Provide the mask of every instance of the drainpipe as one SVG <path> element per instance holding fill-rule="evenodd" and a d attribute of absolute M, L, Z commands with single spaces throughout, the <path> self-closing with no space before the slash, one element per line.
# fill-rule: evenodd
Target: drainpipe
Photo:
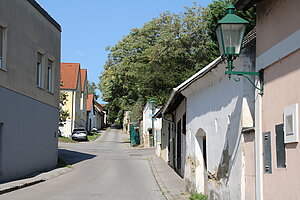
<path fill-rule="evenodd" d="M 255 90 L 255 155 L 256 175 L 256 200 L 263 200 L 263 159 L 262 136 L 262 96 L 260 95 L 258 90 Z M 258 87 L 262 86 L 261 85 L 259 80 L 256 80 L 258 84 Z"/>

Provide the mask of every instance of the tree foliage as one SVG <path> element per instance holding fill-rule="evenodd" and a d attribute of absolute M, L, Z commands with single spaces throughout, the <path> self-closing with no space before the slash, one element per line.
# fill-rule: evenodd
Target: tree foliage
<path fill-rule="evenodd" d="M 89 82 L 88 80 L 88 94 L 93 94 L 95 99 L 97 100 L 99 97 L 99 96 L 96 91 L 98 90 L 98 86 L 93 82 Z"/>
<path fill-rule="evenodd" d="M 214 2 L 205 9 L 195 3 L 191 8 L 186 7 L 185 11 L 179 14 L 175 14 L 168 12 L 161 13 L 160 17 L 153 19 L 140 28 L 133 28 L 130 33 L 122 38 L 115 46 L 107 48 L 109 54 L 104 69 L 105 69 L 100 76 L 99 88 L 103 95 L 103 100 L 109 102 L 108 106 L 110 121 L 123 118 L 123 112 L 127 110 L 133 110 L 142 111 L 141 107 L 149 100 L 154 97 L 158 105 L 162 105 L 167 99 L 172 89 L 184 81 L 193 74 L 211 62 L 219 55 L 217 42 L 215 32 L 217 21 L 221 19 L 225 14 L 226 0 L 219 0 Z M 255 16 L 254 11 L 248 11 L 243 17 L 251 22 L 252 28 L 255 23 Z"/>
<path fill-rule="evenodd" d="M 60 92 L 60 100 L 59 115 L 59 122 L 65 122 L 66 120 L 70 115 L 68 111 L 69 110 L 63 110 L 63 107 L 66 103 L 68 94 L 65 92 Z"/>

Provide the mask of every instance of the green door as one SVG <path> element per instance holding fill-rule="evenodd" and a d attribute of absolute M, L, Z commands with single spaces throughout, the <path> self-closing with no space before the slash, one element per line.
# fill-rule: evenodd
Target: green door
<path fill-rule="evenodd" d="M 137 128 L 135 128 L 135 127 L 132 123 L 130 126 L 130 142 L 131 146 L 136 146 L 140 144 L 139 133 Z"/>

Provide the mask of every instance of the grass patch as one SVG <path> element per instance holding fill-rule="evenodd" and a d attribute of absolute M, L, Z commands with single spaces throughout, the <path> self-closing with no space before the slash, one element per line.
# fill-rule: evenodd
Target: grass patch
<path fill-rule="evenodd" d="M 72 168 L 72 166 L 67 163 L 62 159 L 59 157 L 58 158 L 56 168 L 64 168 L 62 167 Z"/>
<path fill-rule="evenodd" d="M 68 137 L 59 136 L 58 141 L 58 142 L 65 143 L 78 143 L 78 141 L 75 141 Z"/>
<path fill-rule="evenodd" d="M 88 136 L 88 140 L 90 141 L 94 141 L 95 140 L 102 135 L 98 134 L 100 133 L 94 132 L 89 132 L 87 136 Z"/>
<path fill-rule="evenodd" d="M 191 200 L 208 200 L 208 197 L 202 194 L 196 193 L 192 194 L 189 198 Z"/>

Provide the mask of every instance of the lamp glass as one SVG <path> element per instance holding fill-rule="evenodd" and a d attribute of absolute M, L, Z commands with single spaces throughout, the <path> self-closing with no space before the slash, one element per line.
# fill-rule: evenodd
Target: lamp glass
<path fill-rule="evenodd" d="M 224 43 L 223 41 L 221 29 L 221 25 L 218 25 L 216 31 L 217 38 L 219 46 L 219 50 L 221 55 L 224 55 Z"/>
<path fill-rule="evenodd" d="M 221 24 L 221 30 L 223 41 L 223 54 L 228 55 L 239 55 L 241 49 L 243 37 L 245 29 L 245 24 Z"/>

